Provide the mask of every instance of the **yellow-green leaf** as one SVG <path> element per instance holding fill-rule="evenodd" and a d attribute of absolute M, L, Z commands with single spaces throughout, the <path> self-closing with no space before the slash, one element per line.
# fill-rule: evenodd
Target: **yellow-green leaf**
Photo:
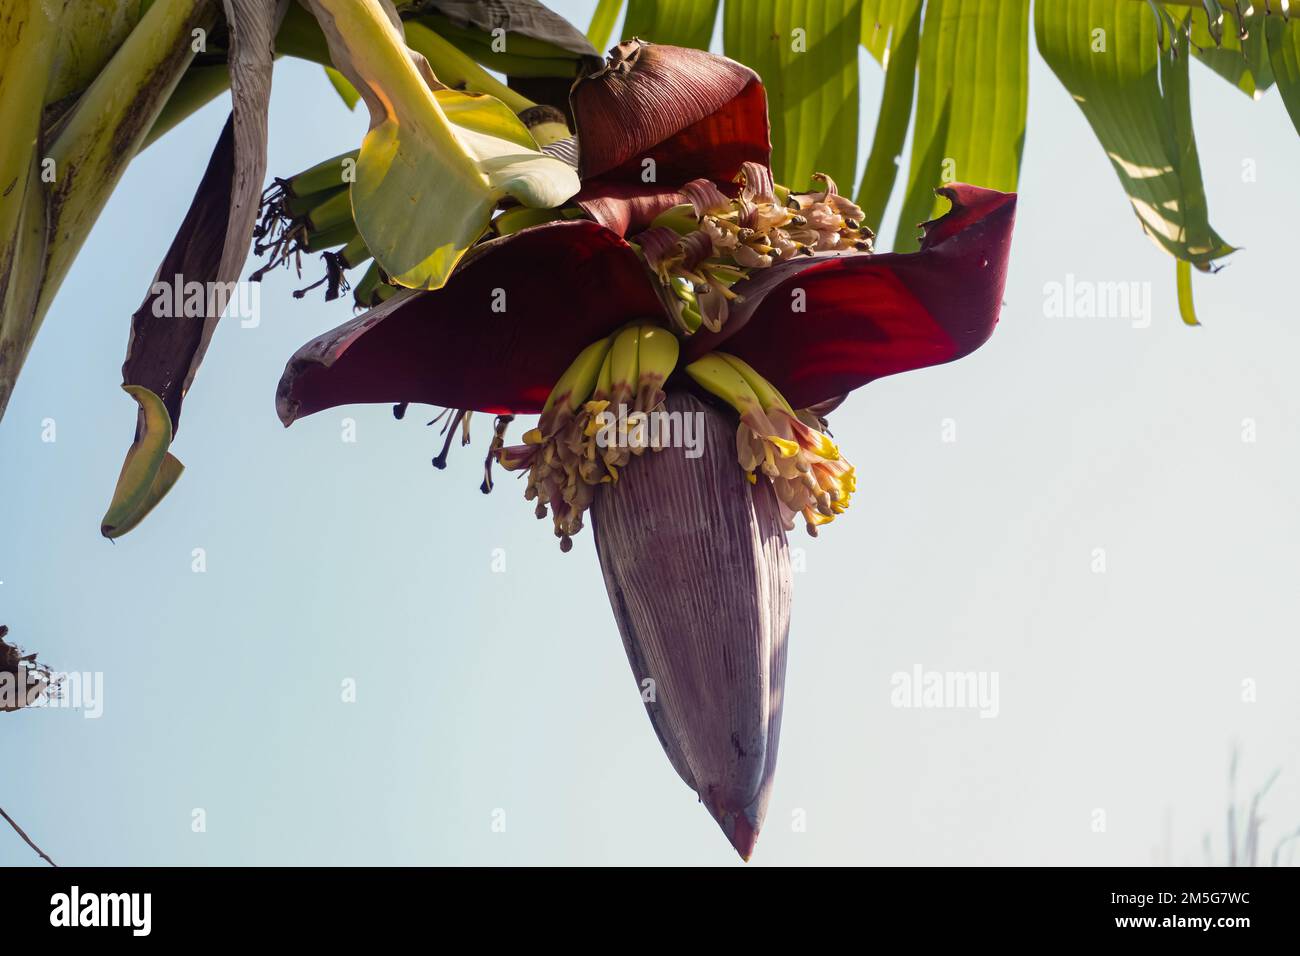
<path fill-rule="evenodd" d="M 578 191 L 580 185 L 574 168 L 541 152 L 523 124 L 504 104 L 492 97 L 442 89 L 422 56 L 411 51 L 380 0 L 310 0 L 327 38 L 335 65 L 362 94 L 371 112 L 371 128 L 361 145 L 351 197 L 357 229 L 377 261 L 397 284 L 417 288 L 439 288 L 445 283 L 462 255 L 486 230 L 497 202 L 509 196 L 532 208 L 557 207 Z"/>
<path fill-rule="evenodd" d="M 604 49 L 609 43 L 615 25 L 622 7 L 622 0 L 599 0 L 598 4 L 586 33 L 587 38 L 595 49 L 599 50 Z"/>
<path fill-rule="evenodd" d="M 151 512 L 154 508 L 168 493 L 178 480 L 184 469 L 184 465 L 169 451 L 164 457 L 152 484 L 137 510 L 121 524 L 110 530 L 106 526 L 102 531 L 105 537 L 113 539 L 120 537 L 137 527 Z"/>
<path fill-rule="evenodd" d="M 928 0 L 920 41 L 913 147 L 907 188 L 894 249 L 909 252 L 919 247 L 918 223 L 934 218 L 948 204 L 934 195 L 936 187 L 955 181 L 1006 191 L 1016 189 L 1025 133 L 1028 90 L 1028 48 L 1029 0 Z"/>
<path fill-rule="evenodd" d="M 442 84 L 465 92 L 486 93 L 499 99 L 517 114 L 535 104 L 496 78 L 469 56 L 424 24 L 414 20 L 403 21 L 405 39 L 409 47 L 425 56 Z"/>
<path fill-rule="evenodd" d="M 211 30 L 217 19 L 217 5 L 210 0 L 156 0 L 87 90 L 47 150 L 56 177 L 50 192 L 51 228 L 46 270 L 37 310 L 44 313 L 105 203 L 194 55 L 191 33 L 196 29 Z"/>
<path fill-rule="evenodd" d="M 147 388 L 135 385 L 124 385 L 122 389 L 137 402 L 139 409 L 137 436 L 126 455 L 111 502 L 101 524 L 101 533 L 107 538 L 115 538 L 135 527 L 166 493 L 179 477 L 181 464 L 168 454 L 173 432 L 171 419 L 161 398 Z M 163 464 L 169 457 L 174 462 L 163 475 Z"/>

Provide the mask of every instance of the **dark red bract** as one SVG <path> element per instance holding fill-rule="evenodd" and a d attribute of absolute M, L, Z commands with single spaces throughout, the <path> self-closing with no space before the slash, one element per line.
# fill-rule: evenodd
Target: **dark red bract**
<path fill-rule="evenodd" d="M 576 201 L 593 219 L 541 225 L 472 249 L 444 288 L 430 292 L 406 292 L 305 345 L 289 361 L 276 397 L 283 422 L 342 404 L 415 402 L 500 413 L 537 413 L 555 381 L 582 347 L 630 321 L 656 317 L 669 326 L 659 287 L 623 236 L 633 236 L 660 212 L 684 200 L 678 189 L 696 178 L 708 178 L 734 194 L 732 180 L 744 161 L 768 163 L 770 150 L 764 91 L 754 72 L 720 56 L 633 41 L 616 48 L 606 68 L 576 83 L 572 97 L 584 182 Z M 939 191 L 954 204 L 948 214 L 926 225 L 921 249 L 911 254 L 823 253 L 779 262 L 733 287 L 742 296 L 719 333 L 700 332 L 683 343 L 685 361 L 721 347 L 750 363 L 800 408 L 832 399 L 882 376 L 954 360 L 973 351 L 990 336 L 1000 310 L 1015 212 L 1015 195 L 955 183 Z M 646 160 L 653 160 L 654 182 L 643 181 Z"/>

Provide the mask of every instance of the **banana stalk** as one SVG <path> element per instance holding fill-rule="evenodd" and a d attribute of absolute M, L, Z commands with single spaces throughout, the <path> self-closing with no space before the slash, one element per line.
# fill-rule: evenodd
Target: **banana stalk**
<path fill-rule="evenodd" d="M 352 238 L 337 255 L 338 263 L 343 270 L 350 270 L 371 259 L 371 255 L 363 240 L 358 234 Z"/>
<path fill-rule="evenodd" d="M 40 166 L 37 157 L 33 156 L 28 169 L 21 178 L 22 188 L 15 188 L 11 194 L 21 198 L 22 205 L 10 247 L 7 252 L 7 271 L 0 271 L 0 419 L 3 414 L 31 340 L 30 334 L 20 325 L 19 317 L 35 315 L 40 287 L 39 280 L 24 281 L 25 277 L 39 277 L 45 258 L 48 241 L 48 228 L 45 195 L 40 182 Z M 14 317 L 14 332 L 10 332 L 10 316 Z"/>
<path fill-rule="evenodd" d="M 320 252 L 348 244 L 358 236 L 355 224 L 349 220 L 309 233 L 302 247 L 305 252 Z"/>
<path fill-rule="evenodd" d="M 3 284 L 3 312 L 0 316 L 0 417 L 40 324 L 72 262 L 129 161 L 134 156 L 194 54 L 193 30 L 211 30 L 217 19 L 216 0 L 156 0 L 59 122 L 41 137 L 32 122 L 40 123 L 40 105 L 45 102 L 54 49 L 49 31 L 61 28 L 54 18 L 65 8 L 40 0 L 8 6 L 9 15 L 0 27 L 8 44 L 4 58 L 0 116 L 6 136 L 0 151 L 0 167 L 8 183 L 17 183 L 16 169 L 27 170 L 25 191 L 10 190 L 0 214 L 0 280 Z M 63 73 L 58 82 L 75 86 L 73 73 Z M 14 33 L 15 17 L 33 29 Z M 20 229 L 26 245 L 16 248 L 16 229 Z M 86 8 L 70 3 L 66 8 L 84 14 Z M 24 269 L 15 268 L 16 259 L 25 262 Z M 37 228 L 43 208 L 45 221 Z"/>
<path fill-rule="evenodd" d="M 46 309 L 108 198 L 194 55 L 192 31 L 199 29 L 210 32 L 218 20 L 216 0 L 157 0 L 84 94 L 50 146 L 49 157 L 54 162 L 55 180 L 50 191 L 51 237 L 39 308 Z"/>
<path fill-rule="evenodd" d="M 159 115 L 141 147 L 146 148 L 192 114 L 229 90 L 230 84 L 229 66 L 225 62 L 192 66 L 184 75 Z"/>
<path fill-rule="evenodd" d="M 6 5 L 0 18 L 0 126 L 6 134 L 0 141 L 0 413 L 1 417 L 30 340 L 19 326 L 10 334 L 10 316 L 28 315 L 34 310 L 39 284 L 24 278 L 39 275 L 46 247 L 46 211 L 37 154 L 45 82 L 55 50 L 58 14 L 36 0 Z"/>
<path fill-rule="evenodd" d="M 29 172 L 39 137 L 46 82 L 58 43 L 58 12 L 50 10 L 39 0 L 5 4 L 0 13 L 0 127 L 4 134 L 0 139 L 0 289 L 8 278 L 21 217 L 26 205 L 25 198 Z"/>
<path fill-rule="evenodd" d="M 57 50 L 43 101 L 48 105 L 79 94 L 89 86 L 138 24 L 148 5 L 137 0 L 63 0 Z"/>

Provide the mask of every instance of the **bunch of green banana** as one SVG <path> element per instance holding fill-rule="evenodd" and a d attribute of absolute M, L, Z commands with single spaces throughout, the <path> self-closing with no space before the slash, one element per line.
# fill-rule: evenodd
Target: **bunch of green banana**
<path fill-rule="evenodd" d="M 261 219 L 254 231 L 254 252 L 258 255 L 270 254 L 266 262 L 251 277 L 258 281 L 270 270 L 291 260 L 299 261 L 302 253 L 325 253 L 327 277 L 294 294 L 299 297 L 315 286 L 328 282 L 327 301 L 336 298 L 345 286 L 343 273 L 368 261 L 372 256 L 358 233 L 352 214 L 349 186 L 354 176 L 357 151 L 353 150 L 319 163 L 288 179 L 277 179 L 263 195 Z"/>
<path fill-rule="evenodd" d="M 776 388 L 743 360 L 721 352 L 711 352 L 685 367 L 686 374 L 706 391 L 728 403 L 741 416 L 737 434 L 738 460 L 751 482 L 756 482 L 760 470 L 770 481 L 787 516 L 803 514 L 809 534 L 816 536 L 816 528 L 847 510 L 852 493 L 856 490 L 855 468 L 843 459 L 836 445 L 821 430 L 822 424 L 811 412 L 794 410 Z"/>
<path fill-rule="evenodd" d="M 264 195 L 262 214 L 255 236 L 254 252 L 259 255 L 270 254 L 266 262 L 252 276 L 258 280 L 274 267 L 299 259 L 302 252 L 326 254 L 327 277 L 295 293 L 296 297 L 323 283 L 328 283 L 326 300 L 335 299 L 347 286 L 342 274 L 373 259 L 353 220 L 348 187 L 355 169 L 356 149 L 328 159 L 286 179 L 277 179 Z M 536 225 L 582 214 L 577 207 L 555 210 L 513 206 L 493 219 L 491 236 L 500 238 Z M 371 308 L 388 298 L 398 287 L 387 281 L 377 263 L 373 263 L 353 288 L 356 307 Z"/>

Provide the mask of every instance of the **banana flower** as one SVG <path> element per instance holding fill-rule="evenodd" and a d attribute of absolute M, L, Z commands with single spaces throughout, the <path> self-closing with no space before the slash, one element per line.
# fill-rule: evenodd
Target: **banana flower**
<path fill-rule="evenodd" d="M 956 182 L 940 189 L 952 209 L 929 224 L 915 254 L 875 254 L 860 210 L 823 176 L 801 193 L 772 182 L 764 86 L 755 72 L 722 56 L 633 40 L 615 48 L 601 69 L 576 81 L 569 97 L 577 137 L 547 149 L 575 165 L 582 184 L 565 216 L 474 244 L 438 290 L 401 289 L 380 305 L 309 342 L 290 358 L 277 390 L 277 411 L 286 426 L 304 416 L 349 403 L 422 403 L 498 415 L 486 469 L 496 462 L 527 477 L 527 492 L 567 550 L 589 511 L 607 590 L 642 699 L 668 758 L 746 860 L 753 850 L 772 788 L 783 698 L 792 581 L 785 535 L 800 515 L 811 533 L 844 512 L 858 481 L 852 467 L 827 435 L 824 415 L 846 395 L 879 377 L 960 359 L 990 338 L 1000 309 L 1017 197 Z M 626 440 L 636 427 L 613 426 L 614 440 L 599 440 L 620 409 L 628 421 L 638 414 L 699 414 L 704 423 L 703 457 L 692 459 L 670 441 Z M 504 444 L 510 417 L 535 413 L 541 418 L 517 446 Z"/>

